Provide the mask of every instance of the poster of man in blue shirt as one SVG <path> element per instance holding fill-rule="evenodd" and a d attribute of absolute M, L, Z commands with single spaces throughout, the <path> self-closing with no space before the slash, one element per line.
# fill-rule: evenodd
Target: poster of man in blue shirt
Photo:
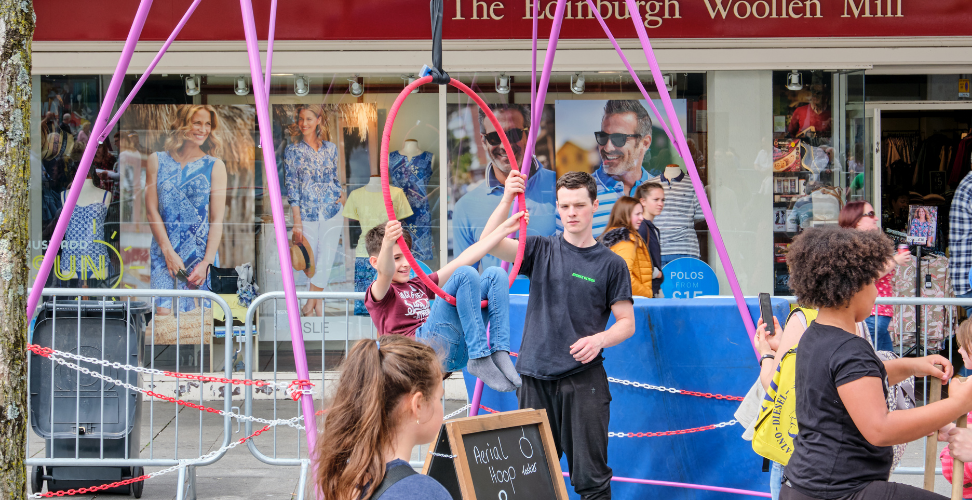
<path fill-rule="evenodd" d="M 649 150 L 652 140 L 652 119 L 644 107 L 638 100 L 608 100 L 605 105 L 600 129 L 594 133 L 601 164 L 593 174 L 598 188 L 598 206 L 594 214 L 593 229 L 593 237 L 598 238 L 605 228 L 615 201 L 622 196 L 634 196 L 634 190 L 652 177 L 642 166 L 645 155 Z"/>
<path fill-rule="evenodd" d="M 500 136 L 481 109 L 479 115 L 479 147 L 484 150 L 489 160 L 484 180 L 460 198 L 455 205 L 452 222 L 454 247 L 453 254 L 457 255 L 479 240 L 488 218 L 499 204 L 504 193 L 506 180 L 512 166 L 502 145 Z M 556 173 L 546 168 L 534 157 L 530 165 L 525 195 L 530 217 L 528 235 L 550 236 L 558 229 L 555 195 Z M 517 104 L 495 104 L 489 106 L 502 126 L 512 148 L 518 164 L 523 171 L 523 155 L 531 126 L 529 107 Z M 502 264 L 498 258 L 488 255 L 481 260 L 480 270 Z"/>

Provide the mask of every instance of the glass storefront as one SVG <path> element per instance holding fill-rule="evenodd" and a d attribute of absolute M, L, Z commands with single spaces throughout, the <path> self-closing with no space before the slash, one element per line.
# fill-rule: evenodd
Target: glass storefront
<path fill-rule="evenodd" d="M 772 164 L 774 280 L 774 293 L 778 295 L 792 295 L 788 282 L 789 273 L 786 264 L 786 253 L 794 237 L 807 228 L 820 225 L 837 224 L 841 208 L 848 202 L 870 200 L 872 187 L 866 163 L 865 146 L 868 142 L 863 102 L 863 72 L 794 71 L 773 73 L 773 151 Z M 767 162 L 768 157 L 757 160 Z"/>
<path fill-rule="evenodd" d="M 197 75 L 199 92 L 187 92 L 187 75 L 154 75 L 100 146 L 48 285 L 117 288 L 206 288 L 208 269 L 252 265 L 261 293 L 282 288 L 260 147 L 274 147 L 282 191 L 298 290 L 363 291 L 373 278 L 362 235 L 387 220 L 378 176 L 378 154 L 388 112 L 410 75 L 281 74 L 272 76 L 270 100 L 274 145 L 260 145 L 249 76 Z M 792 238 L 808 227 L 834 223 L 843 204 L 864 199 L 884 213 L 885 228 L 904 230 L 908 203 L 940 207 L 936 236 L 942 246 L 952 179 L 968 166 L 952 167 L 972 125 L 966 98 L 944 99 L 943 86 L 962 75 L 865 77 L 863 71 L 752 71 L 669 73 L 673 103 L 744 294 L 790 294 L 784 257 Z M 566 171 L 592 172 L 607 198 L 629 195 L 642 181 L 660 182 L 668 190 L 688 181 L 683 162 L 629 75 L 617 72 L 553 73 L 543 110 L 531 119 L 529 73 L 482 73 L 452 74 L 480 94 L 497 115 L 517 155 L 522 156 L 528 133 L 538 134 L 527 192 L 531 234 L 548 235 L 562 229 L 555 208 L 554 183 Z M 412 235 L 415 257 L 433 271 L 475 242 L 500 196 L 509 165 L 497 133 L 472 100 L 454 88 L 426 85 L 406 98 L 391 132 L 389 165 L 395 209 Z M 30 262 L 35 273 L 86 143 L 92 142 L 91 127 L 109 76 L 34 76 L 37 109 L 34 127 L 36 165 Z M 303 303 L 308 341 L 318 341 L 327 366 L 330 341 L 343 345 L 346 324 L 354 337 L 369 335 L 374 327 L 362 305 Z M 662 235 L 663 254 L 684 254 L 706 261 L 718 274 L 723 295 L 730 290 L 700 209 L 670 211 L 673 238 Z M 260 313 L 260 340 L 280 339 L 276 349 L 290 352 L 283 305 L 267 304 Z M 595 137 L 619 109 L 635 118 L 621 145 Z M 157 304 L 157 327 L 174 306 L 187 311 L 208 304 Z M 662 107 L 648 73 L 640 76 L 658 110 Z M 939 109 L 918 109 L 935 97 Z M 135 85 L 135 76 L 126 79 L 123 92 Z M 901 109 L 903 101 L 914 101 L 916 109 Z M 487 257 L 480 267 L 499 264 Z M 261 363 L 275 353 L 261 352 Z"/>

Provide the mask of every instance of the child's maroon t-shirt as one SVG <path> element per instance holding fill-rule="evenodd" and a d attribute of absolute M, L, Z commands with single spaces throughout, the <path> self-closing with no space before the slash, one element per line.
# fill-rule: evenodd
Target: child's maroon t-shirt
<path fill-rule="evenodd" d="M 365 305 L 380 334 L 399 334 L 411 337 L 415 337 L 415 332 L 427 319 L 430 313 L 431 299 L 434 294 L 426 284 L 417 277 L 403 283 L 392 282 L 387 292 L 381 301 L 375 301 L 370 291 L 373 284 L 368 287 L 366 294 Z M 438 283 L 437 272 L 428 276 L 432 282 Z"/>

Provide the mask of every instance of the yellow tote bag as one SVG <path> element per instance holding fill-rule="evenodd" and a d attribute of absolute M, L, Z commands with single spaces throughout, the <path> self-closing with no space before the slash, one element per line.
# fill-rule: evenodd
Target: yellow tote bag
<path fill-rule="evenodd" d="M 797 346 L 794 346 L 783 356 L 763 401 L 755 429 L 752 445 L 755 453 L 786 466 L 794 448 L 793 441 L 799 431 L 795 411 L 795 369 Z M 788 324 L 795 311 L 802 311 L 809 325 L 817 316 L 816 309 L 798 308 L 792 311 L 787 321 Z"/>
<path fill-rule="evenodd" d="M 798 432 L 795 410 L 795 358 L 797 347 L 795 346 L 784 355 L 763 400 L 752 442 L 753 449 L 757 454 L 786 466 L 793 451 L 793 441 Z"/>

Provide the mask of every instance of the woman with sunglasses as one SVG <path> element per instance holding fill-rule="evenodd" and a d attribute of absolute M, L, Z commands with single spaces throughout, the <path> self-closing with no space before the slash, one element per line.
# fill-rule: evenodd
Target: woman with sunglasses
<path fill-rule="evenodd" d="M 844 228 L 866 231 L 880 231 L 881 229 L 878 224 L 878 217 L 872 205 L 864 201 L 854 201 L 845 205 L 838 218 L 839 225 Z M 875 305 L 870 317 L 865 320 L 872 338 L 872 343 L 877 351 L 894 351 L 889 329 L 890 322 L 893 315 L 893 307 L 888 305 Z M 896 267 L 910 263 L 911 257 L 910 252 L 898 253 L 894 256 L 894 266 L 889 268 L 888 272 L 875 283 L 880 297 L 889 297 L 893 295 L 892 288 Z"/>

